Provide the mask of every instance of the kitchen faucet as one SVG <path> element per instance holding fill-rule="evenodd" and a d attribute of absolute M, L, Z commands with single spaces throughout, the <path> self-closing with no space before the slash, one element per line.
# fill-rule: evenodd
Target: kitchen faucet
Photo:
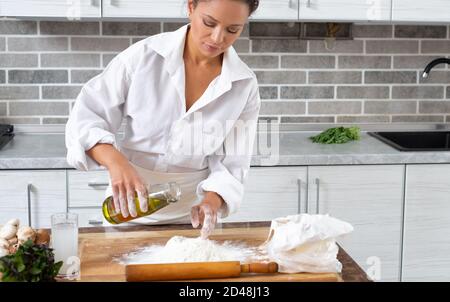
<path fill-rule="evenodd" d="M 422 78 L 427 78 L 429 73 L 434 66 L 438 64 L 445 63 L 450 64 L 450 59 L 446 58 L 437 58 L 430 62 L 425 68 L 422 75 Z"/>

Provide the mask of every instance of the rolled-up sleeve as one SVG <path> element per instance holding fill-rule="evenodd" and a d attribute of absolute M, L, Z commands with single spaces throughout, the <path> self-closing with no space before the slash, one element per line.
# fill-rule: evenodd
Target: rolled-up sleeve
<path fill-rule="evenodd" d="M 246 105 L 238 120 L 234 125 L 224 142 L 223 154 L 214 154 L 209 156 L 208 159 L 210 174 L 208 178 L 199 183 L 197 187 L 197 193 L 200 197 L 204 196 L 205 191 L 210 191 L 215 192 L 221 196 L 225 202 L 219 213 L 222 219 L 238 211 L 244 195 L 244 186 L 250 167 L 256 133 L 259 111 L 261 106 L 258 87 L 256 81 Z M 227 150 L 226 146 L 237 146 L 232 150 Z M 240 127 L 246 124 L 244 132 Z M 243 153 L 239 150 L 247 150 Z"/>
<path fill-rule="evenodd" d="M 115 135 L 120 127 L 123 117 L 123 107 L 128 93 L 128 89 L 130 81 L 130 72 L 123 60 L 117 55 L 108 65 L 102 73 L 93 78 L 84 85 L 76 100 L 69 117 L 65 130 L 65 142 L 67 150 L 67 161 L 69 165 L 79 170 L 95 170 L 101 168 L 99 164 L 87 155 L 86 151 L 90 149 L 98 143 L 106 143 L 114 145 L 117 149 L 117 144 Z"/>

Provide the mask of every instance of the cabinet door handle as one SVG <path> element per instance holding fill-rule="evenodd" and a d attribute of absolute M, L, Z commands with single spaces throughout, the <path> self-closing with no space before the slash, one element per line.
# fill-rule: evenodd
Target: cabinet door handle
<path fill-rule="evenodd" d="M 97 7 L 97 0 L 90 0 L 90 6 Z"/>
<path fill-rule="evenodd" d="M 87 222 L 91 225 L 102 225 L 103 223 L 102 221 L 98 220 L 90 220 Z"/>
<path fill-rule="evenodd" d="M 306 6 L 307 8 L 311 8 L 311 0 L 307 0 Z"/>
<path fill-rule="evenodd" d="M 28 226 L 32 227 L 31 226 L 31 222 L 32 224 L 31 217 L 31 191 L 33 186 L 32 183 L 28 183 L 27 188 L 27 202 L 28 220 Z"/>
<path fill-rule="evenodd" d="M 319 178 L 317 178 L 315 179 L 316 189 L 316 214 L 319 214 L 319 204 L 320 200 L 319 196 L 320 188 L 320 182 Z"/>
<path fill-rule="evenodd" d="M 117 6 L 116 1 L 114 0 L 109 0 L 108 4 L 110 5 L 108 6 Z"/>
<path fill-rule="evenodd" d="M 301 204 L 301 187 L 302 181 L 299 177 L 297 180 L 298 190 L 298 213 L 299 215 L 302 211 Z"/>
<path fill-rule="evenodd" d="M 95 187 L 93 188 L 100 187 L 106 187 L 110 184 L 109 183 L 93 182 L 89 182 L 88 185 L 90 187 Z"/>

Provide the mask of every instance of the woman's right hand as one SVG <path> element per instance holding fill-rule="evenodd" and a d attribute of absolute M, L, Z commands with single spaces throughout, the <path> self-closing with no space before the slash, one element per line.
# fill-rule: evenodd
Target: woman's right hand
<path fill-rule="evenodd" d="M 124 218 L 127 218 L 130 214 L 133 218 L 137 216 L 137 212 L 134 200 L 135 195 L 137 194 L 139 201 L 139 205 L 142 212 L 148 211 L 147 196 L 148 196 L 147 187 L 138 173 L 125 157 L 122 157 L 117 159 L 114 163 L 108 166 L 110 176 L 113 195 L 113 200 L 115 209 L 119 210 Z"/>

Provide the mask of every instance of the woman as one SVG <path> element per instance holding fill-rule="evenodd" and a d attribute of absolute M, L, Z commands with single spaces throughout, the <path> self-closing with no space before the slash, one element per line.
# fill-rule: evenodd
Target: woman
<path fill-rule="evenodd" d="M 120 210 L 124 217 L 136 216 L 136 208 L 132 198 L 138 194 L 140 209 L 147 211 L 146 197 L 148 185 L 173 181 L 181 185 L 182 193 L 181 200 L 149 216 L 132 220 L 137 223 L 153 224 L 182 223 L 191 222 L 194 228 L 202 226 L 201 235 L 206 238 L 214 228 L 218 215 L 224 217 L 237 211 L 243 196 L 243 185 L 249 168 L 260 104 L 258 87 L 255 75 L 239 58 L 232 46 L 241 33 L 248 18 L 256 10 L 259 0 L 188 0 L 188 8 L 190 23 L 173 32 L 159 34 L 139 41 L 115 57 L 102 73 L 85 84 L 77 99 L 66 126 L 67 159 L 69 164 L 80 170 L 91 170 L 104 166 L 109 170 L 110 184 L 104 195 L 113 197 L 115 207 Z M 115 137 L 124 117 L 126 121 L 124 136 L 119 148 Z M 233 144 L 251 146 L 244 152 L 231 152 Z M 240 131 L 242 124 L 246 125 L 246 131 Z"/>

